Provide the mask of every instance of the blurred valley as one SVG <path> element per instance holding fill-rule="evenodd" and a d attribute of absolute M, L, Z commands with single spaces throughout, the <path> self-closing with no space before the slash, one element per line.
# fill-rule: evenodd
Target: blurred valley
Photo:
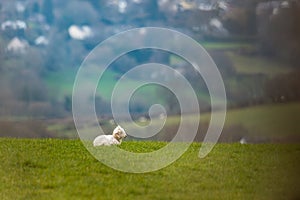
<path fill-rule="evenodd" d="M 77 71 L 87 55 L 101 42 L 115 34 L 138 27 L 162 27 L 179 31 L 191 37 L 204 47 L 216 64 L 223 78 L 226 90 L 228 111 L 225 126 L 219 142 L 238 142 L 243 139 L 249 143 L 268 142 L 300 142 L 300 0 L 277 0 L 273 1 L 261 0 L 78 0 L 70 1 L 48 0 L 0 0 L 0 137 L 47 137 L 74 138 L 78 137 L 72 120 L 72 90 Z M 190 63 L 178 56 L 161 50 L 144 49 L 133 51 L 118 58 L 106 70 L 97 89 L 95 107 L 100 123 L 109 134 L 115 125 L 111 113 L 110 100 L 114 86 L 121 76 L 136 66 L 146 63 L 160 63 L 170 66 L 189 80 L 197 95 L 201 111 L 201 120 L 196 141 L 202 141 L 210 119 L 210 97 L 201 75 L 194 72 Z M 175 135 L 179 122 L 180 108 L 175 96 L 168 89 L 154 85 L 147 85 L 138 89 L 132 97 L 129 109 L 133 119 L 139 124 L 147 124 L 149 120 L 148 109 L 157 102 L 165 107 L 168 117 L 162 132 L 149 139 L 169 141 Z M 167 78 L 163 71 L 153 72 L 130 78 L 122 87 L 137 84 L 146 76 Z M 193 117 L 194 113 L 190 113 L 190 123 L 195 123 Z M 158 115 L 155 123 L 166 116 Z M 99 77 L 87 76 L 87 81 Z M 170 80 L 170 84 L 176 84 L 176 80 Z"/>

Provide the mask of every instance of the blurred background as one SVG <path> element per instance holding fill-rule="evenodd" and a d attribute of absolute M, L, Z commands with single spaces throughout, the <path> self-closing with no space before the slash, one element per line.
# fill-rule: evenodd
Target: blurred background
<path fill-rule="evenodd" d="M 74 138 L 78 137 L 74 125 L 72 115 L 72 92 L 74 80 L 78 69 L 86 56 L 100 42 L 113 35 L 133 28 L 151 26 L 169 28 L 189 35 L 206 49 L 215 62 L 222 75 L 226 89 L 228 104 L 227 120 L 219 142 L 259 143 L 264 142 L 300 142 L 300 0 L 276 0 L 272 1 L 262 0 L 77 0 L 71 1 L 49 0 L 0 0 L 0 137 L 24 137 L 28 138 L 45 137 Z M 135 66 L 145 63 L 154 62 L 166 64 L 185 76 L 189 80 L 197 95 L 200 104 L 201 116 L 199 131 L 195 140 L 202 141 L 210 120 L 210 98 L 205 84 L 200 75 L 193 70 L 189 63 L 176 55 L 159 50 L 146 49 L 133 51 L 119 58 L 109 66 L 97 90 L 95 107 L 98 114 L 99 122 L 108 133 L 115 127 L 110 107 L 111 93 L 115 84 L 123 74 Z M 149 139 L 170 141 L 176 133 L 180 120 L 179 116 L 180 108 L 174 94 L 167 89 L 156 85 L 147 85 L 139 89 L 132 97 L 129 108 L 133 119 L 141 125 L 149 123 L 148 108 L 157 102 L 165 107 L 168 116 L 158 114 L 156 120 L 168 118 L 162 132 Z M 168 78 L 163 71 L 141 74 L 128 80 L 128 84 L 137 84 L 145 76 Z M 196 113 L 190 113 L 192 123 Z M 169 83 L 177 84 L 174 79 Z M 87 79 L 93 79 L 98 77 L 87 77 Z"/>

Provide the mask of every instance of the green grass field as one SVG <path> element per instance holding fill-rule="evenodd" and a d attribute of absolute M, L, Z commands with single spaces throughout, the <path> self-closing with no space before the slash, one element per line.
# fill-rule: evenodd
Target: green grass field
<path fill-rule="evenodd" d="M 300 195 L 299 185 L 300 181 L 299 169 L 300 165 L 300 145 L 265 144 L 257 145 L 223 144 L 218 144 L 206 158 L 202 159 L 197 158 L 200 144 L 195 142 L 181 158 L 169 166 L 156 172 L 141 174 L 132 174 L 116 171 L 100 163 L 90 155 L 79 140 L 37 139 L 9 139 L 1 138 L 0 143 L 0 199 L 4 200 L 9 199 L 298 199 Z M 154 151 L 158 146 L 164 146 L 166 143 L 153 142 L 124 142 L 120 147 L 131 151 L 142 152 Z"/>

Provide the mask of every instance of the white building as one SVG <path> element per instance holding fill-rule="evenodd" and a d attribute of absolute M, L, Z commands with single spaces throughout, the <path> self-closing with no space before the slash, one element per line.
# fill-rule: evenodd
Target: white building
<path fill-rule="evenodd" d="M 22 40 L 17 37 L 14 38 L 8 43 L 7 47 L 7 51 L 17 54 L 22 54 L 26 53 L 26 51 L 29 46 L 28 42 L 24 40 Z"/>
<path fill-rule="evenodd" d="M 15 30 L 24 29 L 24 30 L 27 29 L 27 25 L 26 22 L 20 20 L 10 21 L 12 20 L 8 20 L 6 21 L 1 24 L 1 28 L 3 31 L 9 29 Z"/>
<path fill-rule="evenodd" d="M 84 40 L 93 36 L 93 32 L 91 28 L 88 26 L 81 26 L 73 25 L 69 27 L 68 31 L 71 38 L 77 40 Z"/>

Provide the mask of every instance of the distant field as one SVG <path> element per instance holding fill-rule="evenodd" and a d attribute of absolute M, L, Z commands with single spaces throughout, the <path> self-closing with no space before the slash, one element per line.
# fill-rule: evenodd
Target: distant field
<path fill-rule="evenodd" d="M 227 117 L 225 126 L 232 126 L 235 124 L 239 124 L 247 130 L 249 135 L 253 134 L 253 136 L 260 137 L 274 137 L 274 140 L 278 139 L 279 140 L 285 137 L 292 137 L 289 139 L 293 139 L 293 137 L 300 139 L 300 123 L 300 103 L 290 103 L 286 104 L 275 104 L 260 106 L 256 106 L 242 109 L 230 110 Z"/>
<path fill-rule="evenodd" d="M 221 141 L 232 142 L 237 142 L 244 136 L 250 143 L 265 142 L 300 142 L 300 118 L 300 105 L 299 101 L 294 103 L 265 105 L 229 110 L 227 112 L 225 124 L 223 132 L 221 136 Z M 54 132 L 57 137 L 63 137 L 72 138 L 77 137 L 77 133 L 73 125 L 73 120 L 71 119 L 67 121 L 57 120 L 48 126 L 48 132 Z M 157 138 L 160 139 L 173 138 L 173 135 L 177 132 L 177 127 L 180 122 L 180 118 L 177 116 L 168 116 L 164 129 L 159 133 Z M 200 127 L 197 139 L 198 141 L 202 141 L 203 137 L 202 137 L 206 130 L 210 117 L 210 113 L 201 113 L 200 118 Z M 106 121 L 100 121 L 104 129 L 108 130 L 112 130 L 112 125 Z M 188 116 L 190 123 L 196 123 L 194 115 Z M 161 119 L 154 119 L 153 124 L 161 122 Z M 131 127 L 131 124 L 127 125 Z"/>
<path fill-rule="evenodd" d="M 68 95 L 72 95 L 73 85 L 77 71 L 78 70 L 71 68 L 67 68 L 69 69 L 65 69 L 55 72 L 49 72 L 45 78 L 45 80 L 49 88 L 50 95 L 57 97 L 61 99 Z M 113 88 L 116 83 L 116 78 L 121 75 L 111 70 L 107 70 L 102 78 L 101 83 L 98 89 L 99 94 L 105 99 L 109 99 L 109 97 Z M 249 49 L 253 48 L 253 45 L 249 43 L 237 42 L 205 42 L 200 44 L 205 48 L 209 50 L 232 50 L 240 48 L 244 48 Z M 182 62 L 182 60 L 174 56 L 171 56 L 170 61 L 170 65 L 175 65 Z M 98 77 L 97 74 L 92 74 L 86 77 L 86 81 L 96 81 Z M 237 65 L 245 61 L 245 59 L 241 61 L 241 58 L 235 56 L 231 56 L 232 59 L 237 59 Z M 130 80 L 127 84 L 138 84 L 138 81 Z M 148 88 L 149 91 L 154 89 Z M 252 61 L 254 59 L 248 58 Z M 246 60 L 247 62 L 250 60 Z M 126 85 L 123 86 L 126 87 Z"/>
<path fill-rule="evenodd" d="M 78 140 L 36 139 L 9 139 L 1 138 L 0 143 L 0 199 L 4 200 L 15 199 L 152 199 L 273 199 L 300 199 L 300 192 L 299 188 L 300 180 L 299 170 L 300 164 L 300 145 L 274 145 L 269 144 L 259 145 L 218 144 L 206 158 L 202 159 L 197 158 L 200 144 L 195 142 L 181 158 L 169 166 L 159 171 L 143 174 L 131 174 L 119 172 L 105 166 L 92 157 Z M 152 142 L 123 142 L 121 148 L 137 152 L 146 152 L 154 150 L 166 143 Z"/>
<path fill-rule="evenodd" d="M 252 51 L 254 48 L 253 44 L 245 42 L 205 42 L 200 44 L 202 44 L 204 48 L 210 51 L 222 51 L 225 57 L 228 58 L 230 64 L 231 72 L 225 80 L 226 86 L 228 90 L 237 90 L 241 88 L 248 88 L 250 83 L 253 85 L 260 77 L 260 75 L 265 75 L 268 77 L 272 77 L 279 74 L 290 72 L 292 68 L 282 63 L 263 57 L 257 55 L 253 56 L 249 55 L 236 53 L 236 50 L 242 49 L 246 51 Z M 50 72 L 46 75 L 45 80 L 49 94 L 49 98 L 61 101 L 64 101 L 65 97 L 72 95 L 73 86 L 77 70 L 75 69 L 67 68 L 56 72 Z M 114 88 L 120 75 L 119 73 L 111 70 L 106 70 L 104 75 L 101 80 L 97 89 L 97 95 L 103 99 L 109 101 Z M 139 90 L 139 95 L 140 99 L 138 101 L 145 105 L 158 99 L 163 101 L 153 86 L 148 86 Z M 185 62 L 179 57 L 172 55 L 170 58 L 170 66 L 182 65 Z M 200 100 L 205 103 L 209 101 L 209 97 L 206 91 L 198 90 L 197 94 Z M 138 85 L 141 83 L 139 80 L 129 79 L 119 87 L 129 88 L 127 86 Z M 86 81 L 92 82 L 96 82 L 98 79 L 97 73 L 92 72 L 89 76 L 86 76 Z M 237 80 L 237 75 L 259 75 L 256 77 L 245 77 L 241 80 Z M 96 65 L 96 72 L 99 70 Z M 260 87 L 256 90 L 262 89 Z"/>
<path fill-rule="evenodd" d="M 246 42 L 200 42 L 200 43 L 205 49 L 210 50 L 233 50 L 242 48 L 247 49 L 253 49 L 254 47 L 252 43 Z"/>
<path fill-rule="evenodd" d="M 64 70 L 57 72 L 49 72 L 45 78 L 45 81 L 49 89 L 49 95 L 57 98 L 61 100 L 62 99 L 67 95 L 71 95 L 72 94 L 72 90 L 76 74 L 76 71 L 72 69 L 67 69 L 69 70 Z"/>
<path fill-rule="evenodd" d="M 275 104 L 256 106 L 231 110 L 227 111 L 227 117 L 224 129 L 221 140 L 230 142 L 237 141 L 243 137 L 247 137 L 249 142 L 287 142 L 300 141 L 300 123 L 296 123 L 300 120 L 300 103 Z M 260 94 L 263 89 L 262 80 L 268 77 L 270 78 L 276 75 L 289 72 L 291 68 L 282 63 L 256 55 L 249 55 L 244 53 L 238 53 L 240 49 L 250 51 L 254 48 L 253 44 L 245 42 L 208 42 L 202 44 L 206 49 L 220 51 L 230 59 L 228 65 L 233 69 L 234 73 L 227 77 L 225 81 L 226 87 L 235 91 L 247 91 L 247 89 L 253 89 Z M 49 74 L 46 79 L 50 94 L 54 98 L 58 98 L 63 101 L 66 95 L 72 96 L 73 83 L 77 71 L 70 69 Z M 47 130 L 56 136 L 61 137 L 73 138 L 77 136 L 76 131 L 73 126 L 72 121 L 67 124 L 63 121 L 57 120 L 55 123 L 47 124 Z M 97 91 L 97 95 L 101 95 L 105 100 L 109 100 L 111 92 L 120 74 L 110 70 L 108 70 L 103 78 Z M 149 102 L 157 102 L 158 97 L 154 87 L 144 87 L 139 92 L 139 97 L 138 102 L 142 102 L 144 106 Z M 169 116 L 162 134 L 173 134 L 179 121 L 178 116 Z M 209 122 L 210 115 L 206 113 L 201 113 L 201 124 L 200 128 L 202 132 L 197 140 L 202 141 L 202 136 Z M 174 65 L 183 61 L 175 56 L 171 56 L 169 64 Z M 136 80 L 132 79 L 121 86 L 125 88 L 130 85 L 140 83 Z M 205 102 L 209 101 L 209 96 L 202 94 L 199 90 L 200 99 Z M 94 81 L 98 78 L 95 73 L 90 76 L 85 77 L 87 81 Z M 104 123 L 110 130 L 112 125 L 106 121 Z M 191 123 L 195 122 L 191 115 Z M 172 138 L 171 135 L 166 138 Z"/>
<path fill-rule="evenodd" d="M 266 57 L 258 56 L 252 56 L 240 55 L 236 53 L 232 52 L 226 52 L 227 56 L 229 57 L 233 64 L 233 66 L 235 70 L 238 74 L 246 74 L 250 75 L 261 74 L 266 75 L 270 77 L 272 77 L 279 74 L 286 73 L 292 71 L 292 68 L 283 63 L 279 62 L 275 60 L 264 58 Z"/>
<path fill-rule="evenodd" d="M 244 108 L 228 110 L 226 115 L 226 119 L 223 131 L 220 140 L 222 142 L 237 142 L 242 138 L 247 139 L 249 143 L 272 142 L 300 142 L 300 118 L 300 103 L 290 103 L 286 104 L 276 104 L 256 106 Z M 168 117 L 164 128 L 158 137 L 159 138 L 173 138 L 174 135 L 180 122 L 180 117 L 175 116 Z M 202 141 L 208 125 L 211 116 L 210 113 L 204 113 L 200 115 L 200 126 L 197 137 L 197 141 Z M 191 124 L 192 123 L 197 123 L 192 114 L 191 116 L 187 116 Z M 154 119 L 153 123 L 160 123 L 160 120 L 156 121 Z"/>
<path fill-rule="evenodd" d="M 294 103 L 265 105 L 236 109 L 228 110 L 227 113 L 224 129 L 219 142 L 238 142 L 242 137 L 246 138 L 249 143 L 274 142 L 287 142 L 289 143 L 300 142 L 300 114 L 300 105 L 299 101 Z M 0 120 L 0 135 L 8 137 L 47 137 L 70 138 L 76 138 L 78 137 L 72 117 L 65 119 L 57 119 L 42 121 L 38 120 Z M 153 139 L 164 140 L 172 139 L 177 130 L 177 127 L 180 122 L 179 116 L 168 116 L 163 130 Z M 201 113 L 200 118 L 200 128 L 196 140 L 199 141 L 203 141 L 203 136 L 206 132 L 206 130 L 210 117 L 210 113 Z M 109 134 L 114 126 L 107 120 L 100 119 L 101 127 Z M 190 123 L 198 123 L 193 115 L 188 116 Z M 153 124 L 157 123 L 160 124 L 161 119 L 154 119 Z M 131 123 L 126 126 L 134 125 Z"/>
<path fill-rule="evenodd" d="M 73 87 L 77 71 L 73 69 L 69 69 L 61 71 L 50 73 L 46 78 L 46 82 L 50 90 L 50 95 L 61 100 L 66 96 L 71 96 L 73 91 Z M 96 95 L 101 96 L 105 100 L 110 100 L 112 92 L 117 82 L 121 75 L 111 70 L 106 70 L 99 82 Z M 138 80 L 130 79 L 124 84 L 117 86 L 121 88 L 127 88 L 133 85 L 139 85 L 140 83 Z M 96 72 L 86 76 L 86 82 L 96 83 L 99 77 Z M 145 96 L 145 94 L 150 93 L 155 93 L 155 87 L 149 86 L 140 89 L 140 94 Z M 151 96 L 145 99 L 145 101 L 155 99 L 155 95 L 152 99 Z M 93 69 L 90 71 L 93 72 Z"/>

